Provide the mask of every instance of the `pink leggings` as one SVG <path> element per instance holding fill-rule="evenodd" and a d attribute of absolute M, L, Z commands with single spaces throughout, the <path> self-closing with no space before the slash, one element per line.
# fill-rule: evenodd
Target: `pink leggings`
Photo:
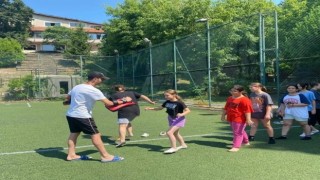
<path fill-rule="evenodd" d="M 246 125 L 245 123 L 240 123 L 232 122 L 230 123 L 233 133 L 233 148 L 240 148 L 242 143 L 247 143 L 249 142 L 247 133 L 246 133 L 245 129 Z"/>

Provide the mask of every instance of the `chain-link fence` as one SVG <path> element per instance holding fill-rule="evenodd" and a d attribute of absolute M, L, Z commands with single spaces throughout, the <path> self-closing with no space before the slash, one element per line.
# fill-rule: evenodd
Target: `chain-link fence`
<path fill-rule="evenodd" d="M 285 90 L 286 84 L 293 82 L 297 83 L 301 81 L 319 81 L 318 63 L 320 48 L 319 44 L 320 40 L 319 31 L 303 24 L 294 28 L 288 26 L 278 18 L 277 12 L 252 15 L 232 22 L 210 27 L 210 20 L 203 21 L 203 31 L 181 38 L 154 45 L 150 41 L 146 44 L 146 48 L 134 53 L 122 55 L 118 54 L 111 56 L 79 56 L 55 57 L 49 54 L 43 55 L 35 55 L 32 74 L 38 77 L 38 90 L 41 96 L 48 96 L 42 91 L 49 85 L 40 83 L 41 76 L 52 75 L 77 76 L 76 80 L 66 80 L 69 88 L 79 82 L 83 81 L 89 71 L 99 71 L 111 78 L 100 88 L 105 92 L 111 92 L 110 86 L 117 83 L 123 84 L 129 89 L 137 91 L 149 96 L 154 99 L 163 99 L 163 92 L 168 89 L 176 89 L 183 98 L 190 98 L 198 100 L 206 104 L 219 100 L 219 96 L 226 96 L 233 84 L 239 84 L 247 86 L 252 82 L 260 82 L 267 86 L 269 92 L 276 100 Z M 63 94 L 68 88 L 58 87 Z M 41 69 L 45 65 L 51 68 Z"/>

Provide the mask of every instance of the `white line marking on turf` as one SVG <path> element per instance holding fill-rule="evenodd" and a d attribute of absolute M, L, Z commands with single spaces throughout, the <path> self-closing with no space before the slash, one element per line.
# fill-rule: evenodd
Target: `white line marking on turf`
<path fill-rule="evenodd" d="M 66 150 L 69 148 L 48 148 L 46 149 L 34 150 L 30 151 L 26 151 L 8 152 L 0 153 L 0 156 L 9 155 L 26 154 L 44 152 L 49 152 Z M 188 135 L 182 137 L 187 138 L 206 136 L 216 135 L 227 134 L 232 134 L 231 130 L 230 132 L 221 132 L 205 134 L 193 135 Z M 127 144 L 137 143 L 142 142 L 154 141 L 163 140 L 168 140 L 168 138 L 154 138 L 152 139 L 147 139 L 131 141 L 127 142 Z M 94 147 L 94 145 L 87 145 L 83 146 L 77 146 L 76 149 L 80 149 Z M 106 146 L 111 145 L 108 143 L 103 144 Z M 266 129 L 258 129 L 258 131 L 262 131 Z M 301 127 L 299 126 L 292 126 L 293 128 L 297 127 Z M 273 128 L 276 129 L 281 129 L 281 127 L 277 128 Z"/>

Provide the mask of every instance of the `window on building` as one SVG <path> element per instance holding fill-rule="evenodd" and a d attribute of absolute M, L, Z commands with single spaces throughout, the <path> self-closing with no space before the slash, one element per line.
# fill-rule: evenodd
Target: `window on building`
<path fill-rule="evenodd" d="M 88 33 L 89 39 L 94 40 L 98 39 L 97 38 L 97 35 L 95 34 L 90 33 L 89 35 Z"/>
<path fill-rule="evenodd" d="M 85 27 L 85 24 L 76 22 L 71 22 L 69 23 L 70 27 Z"/>
<path fill-rule="evenodd" d="M 89 27 L 99 30 L 102 28 L 101 26 L 93 25 Z"/>
<path fill-rule="evenodd" d="M 33 38 L 43 38 L 43 33 L 41 32 L 33 32 Z"/>
<path fill-rule="evenodd" d="M 94 40 L 98 40 L 96 39 L 101 40 L 103 38 L 104 34 L 98 34 L 90 33 L 89 35 L 88 33 L 89 39 Z"/>
<path fill-rule="evenodd" d="M 36 50 L 36 45 L 30 45 L 26 47 L 24 47 L 24 50 Z"/>
<path fill-rule="evenodd" d="M 61 23 L 57 22 L 45 22 L 45 26 L 47 27 L 56 26 L 61 26 Z"/>

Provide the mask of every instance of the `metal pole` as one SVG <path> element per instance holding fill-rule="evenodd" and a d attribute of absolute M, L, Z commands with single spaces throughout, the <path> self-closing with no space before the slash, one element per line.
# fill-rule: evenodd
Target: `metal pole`
<path fill-rule="evenodd" d="M 277 99 L 280 99 L 280 85 L 279 68 L 279 47 L 278 30 L 278 18 L 276 10 L 275 13 L 275 40 L 276 42 L 275 47 L 276 63 L 276 75 L 277 91 Z"/>
<path fill-rule="evenodd" d="M 80 56 L 80 69 L 81 83 L 83 80 L 83 60 L 81 54 Z"/>
<path fill-rule="evenodd" d="M 40 73 L 40 54 L 38 54 L 38 64 L 39 62 L 37 71 L 38 77 L 38 89 L 39 87 L 38 95 L 40 99 L 41 94 L 40 96 L 41 92 L 41 88 Z"/>
<path fill-rule="evenodd" d="M 208 95 L 209 107 L 211 107 L 211 59 L 210 55 L 211 57 L 210 46 L 210 33 L 209 20 L 206 21 L 207 37 L 207 54 L 208 52 L 207 56 L 208 70 Z"/>
<path fill-rule="evenodd" d="M 153 94 L 154 96 L 153 89 L 153 72 L 152 57 L 152 43 L 153 42 L 149 41 L 149 53 L 150 69 L 150 80 L 151 96 L 152 101 L 153 99 Z"/>
<path fill-rule="evenodd" d="M 263 40 L 262 35 L 263 37 L 262 32 L 262 15 L 260 12 L 259 17 L 259 46 L 260 60 L 259 65 L 260 63 L 260 81 L 263 85 Z"/>
<path fill-rule="evenodd" d="M 131 55 L 132 69 L 132 87 L 135 87 L 135 68 L 133 54 Z"/>
<path fill-rule="evenodd" d="M 119 53 L 116 49 L 115 52 L 116 52 L 116 56 L 117 70 L 117 83 L 121 82 L 120 81 L 120 66 L 119 62 L 120 64 L 119 59 Z"/>
<path fill-rule="evenodd" d="M 174 40 L 173 43 L 173 48 L 174 62 L 174 88 L 176 92 L 177 90 L 177 65 L 176 50 L 176 40 Z"/>
<path fill-rule="evenodd" d="M 262 84 L 264 84 L 265 86 L 266 82 L 266 78 L 265 63 L 265 55 L 266 51 L 265 44 L 265 19 L 262 15 L 262 43 L 263 41 L 262 46 L 263 50 L 262 53 L 263 51 L 262 57 L 262 61 L 263 71 L 262 76 L 263 74 L 262 78 L 263 76 L 262 80 Z"/>

